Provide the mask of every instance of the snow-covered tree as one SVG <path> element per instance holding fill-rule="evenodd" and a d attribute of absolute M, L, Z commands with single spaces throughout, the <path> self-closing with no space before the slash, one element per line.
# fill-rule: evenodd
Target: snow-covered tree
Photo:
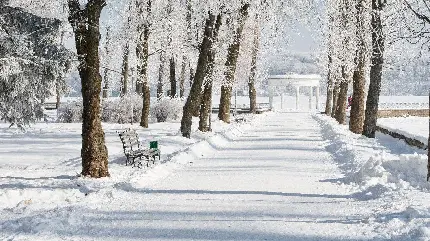
<path fill-rule="evenodd" d="M 44 18 L 32 14 L 21 8 L 7 6 L 5 1 L 2 0 L 0 8 L 0 118 L 13 124 L 22 125 L 28 124 L 43 116 L 43 106 L 44 100 L 56 94 L 56 91 L 60 92 L 65 91 L 66 87 L 65 82 L 65 76 L 71 66 L 72 53 L 60 45 L 59 36 L 63 24 L 58 19 Z"/>

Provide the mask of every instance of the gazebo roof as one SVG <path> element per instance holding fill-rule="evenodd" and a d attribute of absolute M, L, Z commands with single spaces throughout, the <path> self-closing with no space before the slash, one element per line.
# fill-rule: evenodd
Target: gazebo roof
<path fill-rule="evenodd" d="M 314 74 L 310 75 L 288 74 L 290 75 L 273 75 L 269 76 L 268 81 L 269 86 L 283 86 L 287 85 L 300 86 L 319 86 L 320 84 L 321 77 L 322 76 Z"/>

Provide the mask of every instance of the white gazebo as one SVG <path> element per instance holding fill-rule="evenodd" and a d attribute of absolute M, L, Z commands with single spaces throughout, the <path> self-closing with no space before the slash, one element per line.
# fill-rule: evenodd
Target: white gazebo
<path fill-rule="evenodd" d="M 270 106 L 273 110 L 273 96 L 274 88 L 278 86 L 282 86 L 282 87 L 290 85 L 296 87 L 296 109 L 299 109 L 299 95 L 300 87 L 308 87 L 310 91 L 309 92 L 309 109 L 312 110 L 312 106 L 313 90 L 315 88 L 316 103 L 315 108 L 318 109 L 319 107 L 319 95 L 320 95 L 319 91 L 321 76 L 319 75 L 304 75 L 292 74 L 290 75 L 273 75 L 269 76 L 268 80 L 269 90 L 269 98 Z"/>

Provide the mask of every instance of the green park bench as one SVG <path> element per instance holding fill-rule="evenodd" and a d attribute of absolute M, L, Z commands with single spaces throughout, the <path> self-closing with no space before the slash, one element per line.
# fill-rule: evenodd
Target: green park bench
<path fill-rule="evenodd" d="M 151 161 L 154 165 L 157 156 L 160 161 L 161 155 L 160 150 L 158 146 L 158 141 L 151 141 L 149 144 L 149 148 L 144 148 L 141 143 L 139 139 L 138 135 L 136 131 L 132 129 L 128 129 L 119 133 L 119 136 L 123 145 L 124 153 L 126 157 L 126 165 L 132 165 L 133 167 L 137 167 L 142 168 L 145 161 L 148 167 Z"/>

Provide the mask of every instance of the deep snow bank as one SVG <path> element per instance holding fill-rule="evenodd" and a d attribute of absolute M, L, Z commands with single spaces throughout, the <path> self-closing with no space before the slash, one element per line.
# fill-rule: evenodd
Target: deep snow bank
<path fill-rule="evenodd" d="M 320 124 L 323 130 L 323 135 L 327 142 L 326 149 L 332 154 L 334 159 L 345 174 L 345 181 L 357 184 L 361 190 L 363 190 L 378 186 L 380 191 L 389 190 L 407 189 L 413 187 L 425 190 L 430 190 L 430 184 L 426 181 L 427 171 L 427 156 L 424 152 L 412 154 L 393 154 L 388 147 L 380 144 L 377 139 L 372 139 L 350 132 L 347 126 L 340 125 L 332 118 L 322 115 L 314 115 L 314 117 Z M 395 145 L 397 140 L 393 139 L 391 144 Z"/>

